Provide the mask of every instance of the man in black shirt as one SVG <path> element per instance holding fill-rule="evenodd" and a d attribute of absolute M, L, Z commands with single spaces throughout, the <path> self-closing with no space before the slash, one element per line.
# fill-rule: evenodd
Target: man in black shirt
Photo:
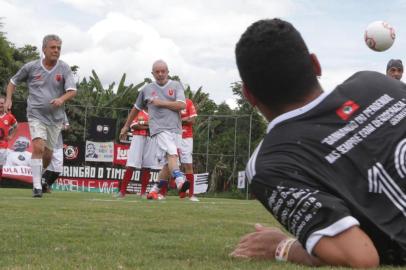
<path fill-rule="evenodd" d="M 243 82 L 244 97 L 263 114 L 269 122 L 266 136 L 256 149 L 247 165 L 246 174 L 256 197 L 294 238 L 290 237 L 278 229 L 256 225 L 256 231 L 243 237 L 231 255 L 238 258 L 262 258 L 293 262 L 312 266 L 329 265 L 362 268 L 376 267 L 381 264 L 406 265 L 406 85 L 379 73 L 367 71 L 356 73 L 330 93 L 323 92 L 316 77 L 321 75 L 321 67 L 315 55 L 310 54 L 299 32 L 288 22 L 278 19 L 259 21 L 250 26 L 241 37 L 236 46 L 237 65 Z"/>

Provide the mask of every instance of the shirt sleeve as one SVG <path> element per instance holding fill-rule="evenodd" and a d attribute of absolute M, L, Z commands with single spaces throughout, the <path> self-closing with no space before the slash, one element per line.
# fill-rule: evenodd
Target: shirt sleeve
<path fill-rule="evenodd" d="M 144 87 L 139 93 L 137 97 L 136 101 L 134 105 L 135 108 L 140 111 L 144 109 L 145 109 L 145 104 L 144 100 L 145 98 Z"/>
<path fill-rule="evenodd" d="M 64 68 L 64 80 L 65 78 L 64 85 L 64 89 L 65 91 L 72 90 L 76 91 L 77 90 L 75 81 L 73 75 L 73 73 L 69 66 L 69 65 L 66 64 Z"/>
<path fill-rule="evenodd" d="M 185 95 L 184 93 L 184 89 L 182 84 L 178 82 L 177 84 L 176 91 L 176 95 L 175 99 L 176 101 L 180 101 L 184 103 L 186 103 Z"/>
<path fill-rule="evenodd" d="M 21 83 L 25 81 L 27 81 L 29 73 L 30 65 L 31 64 L 27 63 L 10 79 L 10 82 L 15 85 L 19 85 Z"/>
<path fill-rule="evenodd" d="M 293 172 L 290 166 L 286 168 L 280 168 L 276 171 L 264 170 L 255 175 L 251 183 L 252 190 L 256 197 L 271 214 L 292 234 L 297 238 L 310 254 L 317 243 L 323 235 L 330 236 L 334 236 L 351 227 L 360 224 L 351 214 L 351 212 L 343 200 L 315 185 L 304 184 L 310 180 L 297 172 Z"/>

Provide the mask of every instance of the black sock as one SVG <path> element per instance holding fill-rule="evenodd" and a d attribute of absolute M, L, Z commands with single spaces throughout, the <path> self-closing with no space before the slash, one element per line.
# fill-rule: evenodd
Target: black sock
<path fill-rule="evenodd" d="M 189 189 L 190 185 L 190 182 L 187 180 L 186 180 L 179 191 L 180 192 L 185 192 Z"/>
<path fill-rule="evenodd" d="M 52 185 L 56 180 L 59 177 L 60 173 L 61 172 L 56 172 L 47 170 L 43 173 L 42 177 L 45 181 L 45 182 L 48 186 L 52 186 Z"/>

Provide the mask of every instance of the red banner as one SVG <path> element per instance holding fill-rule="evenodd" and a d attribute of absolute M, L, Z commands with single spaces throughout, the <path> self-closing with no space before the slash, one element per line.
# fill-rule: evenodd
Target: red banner
<path fill-rule="evenodd" d="M 5 178 L 21 180 L 23 182 L 32 183 L 32 180 L 30 163 L 32 151 L 32 146 L 28 123 L 27 122 L 19 123 L 16 132 L 12 138 L 8 143 L 8 149 L 6 161 L 3 167 L 3 172 L 2 177 Z"/>
<path fill-rule="evenodd" d="M 127 154 L 129 147 L 129 145 L 127 144 L 114 144 L 114 157 L 113 164 L 116 165 L 120 165 L 125 166 L 127 161 Z"/>

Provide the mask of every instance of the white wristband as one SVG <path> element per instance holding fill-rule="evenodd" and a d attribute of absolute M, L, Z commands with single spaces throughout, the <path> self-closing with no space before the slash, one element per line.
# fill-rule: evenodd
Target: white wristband
<path fill-rule="evenodd" d="M 278 261 L 287 261 L 288 259 L 289 252 L 293 244 L 297 239 L 291 238 L 286 238 L 279 243 L 275 251 L 275 260 Z"/>

